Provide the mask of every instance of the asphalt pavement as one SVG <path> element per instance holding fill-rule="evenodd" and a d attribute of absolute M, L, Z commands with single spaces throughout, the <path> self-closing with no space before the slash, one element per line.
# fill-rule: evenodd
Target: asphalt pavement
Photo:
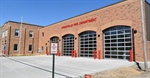
<path fill-rule="evenodd" d="M 9 57 L 0 57 L 0 78 L 52 78 L 52 56 L 48 56 L 44 55 L 45 56 L 27 56 Z M 70 57 L 62 56 L 61 57 L 55 56 L 55 78 L 84 78 L 85 74 L 90 74 L 97 73 L 102 71 L 107 70 L 118 68 L 124 66 L 130 66 L 134 64 L 133 62 L 130 62 L 126 60 L 107 59 L 102 59 L 100 60 L 96 59 L 96 60 L 92 58 L 84 58 L 80 57 L 78 58 L 74 58 Z"/>

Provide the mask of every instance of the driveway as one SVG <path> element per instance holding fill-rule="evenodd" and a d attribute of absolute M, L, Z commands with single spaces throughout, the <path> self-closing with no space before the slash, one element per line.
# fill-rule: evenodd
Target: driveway
<path fill-rule="evenodd" d="M 18 57 L 1 57 L 0 60 L 1 60 L 0 65 L 0 72 L 1 70 L 0 76 L 1 76 L 0 78 L 52 78 L 52 56 L 22 56 Z M 80 58 L 82 57 L 76 58 L 68 57 L 64 56 L 58 57 L 56 55 L 55 60 L 55 78 L 79 78 L 83 77 L 84 78 L 85 73 L 86 74 L 97 73 L 106 70 L 118 68 L 124 66 L 130 66 L 134 64 L 132 61 L 132 63 L 126 60 L 119 60 L 111 59 L 113 60 L 108 59 L 104 59 L 98 60 L 99 59 L 94 60 L 93 58 Z"/>

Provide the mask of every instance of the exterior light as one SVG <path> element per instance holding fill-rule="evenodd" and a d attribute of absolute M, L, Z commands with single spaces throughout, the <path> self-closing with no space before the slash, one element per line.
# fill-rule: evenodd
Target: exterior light
<path fill-rule="evenodd" d="M 136 34 L 137 32 L 137 30 L 134 30 L 133 33 Z"/>

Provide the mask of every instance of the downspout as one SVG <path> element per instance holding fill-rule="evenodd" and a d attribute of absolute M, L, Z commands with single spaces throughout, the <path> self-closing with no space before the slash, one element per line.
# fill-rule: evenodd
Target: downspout
<path fill-rule="evenodd" d="M 10 25 L 9 36 L 9 41 L 8 52 L 8 57 L 10 54 L 10 46 L 11 42 L 10 44 L 11 38 L 11 27 Z"/>
<path fill-rule="evenodd" d="M 24 51 L 23 49 L 24 53 L 23 53 L 25 56 L 25 52 L 26 40 L 26 27 L 25 29 L 24 32 L 25 30 L 24 39 Z"/>

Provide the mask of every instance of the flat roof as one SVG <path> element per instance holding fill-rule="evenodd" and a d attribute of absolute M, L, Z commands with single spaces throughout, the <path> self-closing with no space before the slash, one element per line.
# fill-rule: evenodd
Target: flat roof
<path fill-rule="evenodd" d="M 33 26 L 44 27 L 44 26 L 32 24 L 22 22 L 22 24 L 31 25 Z M 5 24 L 9 22 L 21 24 L 21 22 L 12 21 L 8 21 L 3 24 Z"/>

